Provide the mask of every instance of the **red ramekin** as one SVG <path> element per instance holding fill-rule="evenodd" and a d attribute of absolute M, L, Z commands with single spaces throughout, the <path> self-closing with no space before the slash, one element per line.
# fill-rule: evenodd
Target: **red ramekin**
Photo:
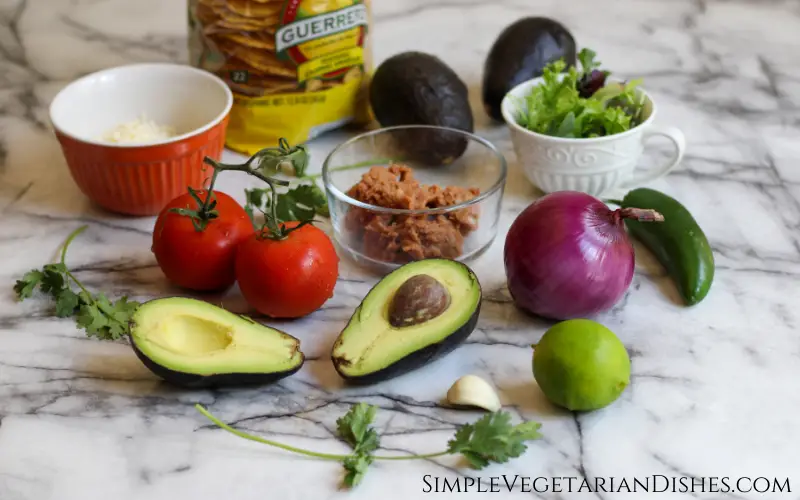
<path fill-rule="evenodd" d="M 233 100 L 232 92 L 223 81 L 211 73 L 185 65 L 161 63 L 128 65 L 100 71 L 81 78 L 68 85 L 55 97 L 50 107 L 50 118 L 72 176 L 81 191 L 91 200 L 110 211 L 135 216 L 154 216 L 172 199 L 186 192 L 189 186 L 199 190 L 214 170 L 202 162 L 205 156 L 219 160 L 225 143 L 225 133 Z M 142 117 L 159 124 L 175 127 L 177 135 L 164 140 L 140 144 L 105 142 L 102 135 L 118 125 Z"/>

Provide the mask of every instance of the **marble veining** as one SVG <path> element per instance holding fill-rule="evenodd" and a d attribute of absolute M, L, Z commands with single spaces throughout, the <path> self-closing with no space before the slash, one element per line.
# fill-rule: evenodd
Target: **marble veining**
<path fill-rule="evenodd" d="M 800 498 L 799 454 L 800 366 L 800 169 L 800 4 L 794 1 L 652 0 L 589 1 L 507 0 L 375 1 L 374 48 L 377 62 L 401 50 L 424 50 L 443 57 L 469 85 L 478 132 L 501 148 L 511 165 L 500 225 L 504 227 L 539 194 L 519 171 L 506 128 L 489 122 L 479 105 L 482 61 L 496 35 L 505 25 L 526 14 L 559 18 L 620 77 L 640 76 L 658 104 L 657 123 L 679 126 L 687 137 L 687 155 L 671 176 L 651 184 L 683 200 L 706 230 L 717 258 L 717 279 L 707 300 L 691 310 L 678 305 L 674 287 L 648 254 L 639 251 L 636 276 L 627 296 L 599 319 L 618 334 L 632 353 L 633 384 L 612 407 L 590 414 L 572 415 L 550 406 L 532 380 L 530 347 L 550 324 L 520 314 L 509 301 L 500 265 L 504 232 L 474 266 L 485 291 L 478 330 L 454 354 L 413 374 L 367 388 L 343 387 L 328 359 L 331 343 L 376 278 L 343 261 L 335 295 L 318 313 L 282 326 L 301 340 L 309 360 L 301 372 L 271 387 L 206 391 L 177 390 L 163 384 L 141 365 L 127 345 L 90 340 L 39 301 L 14 302 L 12 281 L 49 260 L 68 233 L 82 223 L 90 227 L 72 246 L 68 264 L 89 287 L 138 299 L 180 293 L 165 282 L 149 250 L 153 218 L 125 218 L 102 212 L 86 201 L 71 180 L 47 121 L 47 106 L 57 91 L 72 79 L 103 67 L 139 61 L 186 61 L 185 3 L 178 0 L 5 0 L 0 3 L 0 280 L 7 285 L 0 294 L 0 500 L 93 500 L 395 498 L 425 498 L 423 476 L 479 478 L 488 485 L 492 476 L 639 478 L 655 475 L 790 478 L 792 493 L 695 493 L 696 498 Z M 545 437 L 519 459 L 475 473 L 453 458 L 375 464 L 356 491 L 338 491 L 339 465 L 300 457 L 235 438 L 209 425 L 192 407 L 198 401 L 237 427 L 321 451 L 346 451 L 334 437 L 336 419 L 358 400 L 377 404 L 384 447 L 393 453 L 432 452 L 444 447 L 457 424 L 475 420 L 479 413 L 450 410 L 440 403 L 452 381 L 468 372 L 484 376 L 497 387 L 504 407 L 518 420 L 540 420 Z M 519 491 L 494 493 L 496 498 L 642 498 L 642 494 Z M 311 141 L 312 169 L 319 169 L 325 154 L 354 131 L 340 130 Z M 221 177 L 221 188 L 241 201 L 250 180 L 233 174 Z M 643 162 L 654 165 L 663 160 L 670 147 L 656 139 Z M 236 311 L 248 311 L 234 291 L 213 299 Z M 655 498 L 685 498 L 693 495 L 665 492 Z M 438 493 L 455 499 L 479 493 Z"/>

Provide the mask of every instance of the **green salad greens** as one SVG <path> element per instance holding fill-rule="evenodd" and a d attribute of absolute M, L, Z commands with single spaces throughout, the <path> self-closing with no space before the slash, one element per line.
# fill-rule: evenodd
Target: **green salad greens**
<path fill-rule="evenodd" d="M 642 80 L 633 80 L 626 83 L 606 82 L 609 72 L 601 70 L 594 51 L 585 48 L 577 55 L 581 68 L 567 65 L 563 59 L 552 62 L 543 69 L 542 83 L 531 89 L 527 95 L 518 100 L 517 124 L 529 130 L 545 135 L 568 138 L 592 138 L 622 133 L 640 124 L 646 117 L 646 99 L 643 93 L 635 92 Z"/>

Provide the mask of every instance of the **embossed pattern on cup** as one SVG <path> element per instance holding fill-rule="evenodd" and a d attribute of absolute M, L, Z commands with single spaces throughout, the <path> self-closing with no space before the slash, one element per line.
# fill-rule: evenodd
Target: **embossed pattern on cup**
<path fill-rule="evenodd" d="M 530 181 L 546 193 L 557 191 L 570 190 L 585 192 L 594 196 L 601 196 L 617 189 L 629 189 L 649 182 L 668 174 L 682 159 L 685 148 L 685 140 L 681 131 L 673 127 L 660 127 L 652 124 L 657 107 L 647 94 L 649 113 L 643 123 L 623 133 L 596 138 L 579 139 L 548 136 L 527 130 L 516 123 L 516 109 L 513 97 L 521 98 L 529 92 L 532 87 L 540 83 L 542 79 L 538 78 L 523 83 L 511 90 L 502 103 L 502 112 L 510 131 L 513 146 L 519 163 Z M 642 155 L 646 140 L 655 135 L 665 136 L 673 143 L 674 151 L 670 159 L 662 165 L 652 170 L 637 172 L 636 167 Z"/>
<path fill-rule="evenodd" d="M 523 167 L 528 178 L 543 191 L 548 192 L 563 190 L 574 190 L 596 195 L 603 193 L 620 185 L 631 178 L 637 160 L 643 150 L 641 140 L 635 136 L 628 136 L 622 140 L 604 144 L 551 144 L 547 141 L 529 140 L 524 130 L 511 129 L 512 139 L 516 155 L 520 159 L 531 159 L 531 161 L 522 161 Z"/>

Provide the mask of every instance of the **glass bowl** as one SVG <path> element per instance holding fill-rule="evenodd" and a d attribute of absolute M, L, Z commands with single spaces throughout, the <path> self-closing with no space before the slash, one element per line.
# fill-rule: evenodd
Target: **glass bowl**
<path fill-rule="evenodd" d="M 411 125 L 384 128 L 359 135 L 336 147 L 324 161 L 322 172 L 336 244 L 353 260 L 377 271 L 386 273 L 408 262 L 429 258 L 446 258 L 466 263 L 482 254 L 492 243 L 496 235 L 507 170 L 505 158 L 490 142 L 473 134 L 459 130 L 434 126 Z"/>

